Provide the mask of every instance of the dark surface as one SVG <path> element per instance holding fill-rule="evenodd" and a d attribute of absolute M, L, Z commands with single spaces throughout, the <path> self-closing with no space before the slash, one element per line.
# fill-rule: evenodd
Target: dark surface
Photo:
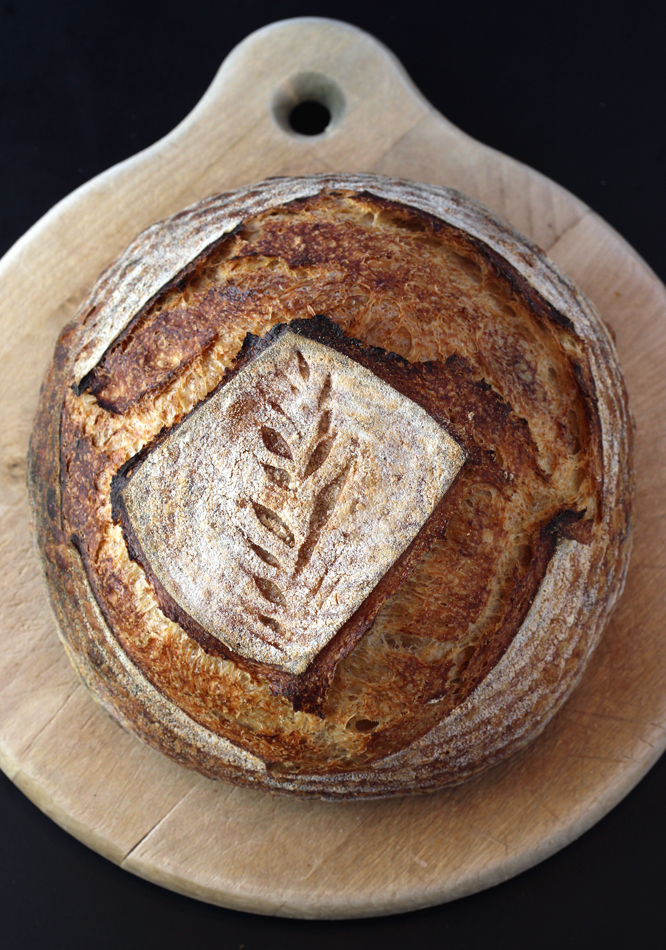
<path fill-rule="evenodd" d="M 243 2 L 45 3 L 0 0 L 0 254 L 59 199 L 94 175 L 166 134 L 199 100 L 224 56 L 249 32 L 279 18 L 314 14 L 344 19 L 372 32 L 396 53 L 424 94 L 452 121 L 477 138 L 537 168 L 586 201 L 629 240 L 663 279 L 666 275 L 666 243 L 658 231 L 666 202 L 666 8 L 643 4 L 470 2 L 463 4 L 412 2 L 390 15 L 387 6 L 362 1 L 333 3 Z M 544 863 L 504 885 L 447 906 L 381 920 L 317 923 L 263 918 L 213 908 L 170 893 L 124 873 L 61 831 L 0 775 L 1 834 L 0 839 L 0 945 L 4 948 L 79 947 L 167 948 L 203 944 L 226 948 L 319 948 L 480 946 L 522 948 L 662 947 L 666 942 L 663 884 L 666 871 L 666 761 L 661 761 L 628 798 L 584 837 Z"/>

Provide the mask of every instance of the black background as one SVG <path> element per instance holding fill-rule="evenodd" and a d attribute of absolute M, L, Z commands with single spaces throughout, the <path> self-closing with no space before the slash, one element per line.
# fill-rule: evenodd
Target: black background
<path fill-rule="evenodd" d="M 0 2 L 0 254 L 60 198 L 99 172 L 142 149 L 170 131 L 198 102 L 226 54 L 248 33 L 272 21 L 292 16 L 319 15 L 345 20 L 370 31 L 396 53 L 419 88 L 442 113 L 470 134 L 542 171 L 588 203 L 627 238 L 661 277 L 666 279 L 666 251 L 662 223 L 666 202 L 666 5 L 649 4 L 458 2 L 412 0 L 394 8 L 367 0 L 326 3 L 150 0 L 146 2 Z M 0 774 L 0 946 L 9 949 L 92 945 L 100 950 L 207 945 L 223 948 L 384 948 L 456 946 L 506 948 L 666 947 L 666 761 L 661 760 L 624 802 L 578 841 L 539 866 L 494 889 L 442 907 L 391 918 L 364 921 L 310 922 L 265 918 L 210 907 L 170 893 L 123 872 L 74 840 L 47 819 Z"/>

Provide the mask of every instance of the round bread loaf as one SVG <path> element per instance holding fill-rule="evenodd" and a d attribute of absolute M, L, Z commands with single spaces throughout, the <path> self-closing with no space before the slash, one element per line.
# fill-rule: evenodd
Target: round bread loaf
<path fill-rule="evenodd" d="M 271 790 L 339 798 L 426 791 L 463 781 L 523 746 L 543 729 L 577 682 L 625 583 L 632 498 L 631 420 L 613 342 L 589 302 L 536 247 L 486 210 L 454 191 L 367 175 L 326 175 L 275 180 L 205 200 L 145 231 L 99 279 L 73 323 L 63 331 L 43 389 L 32 440 L 29 475 L 36 534 L 63 643 L 81 678 L 115 719 L 172 758 L 211 777 Z"/>

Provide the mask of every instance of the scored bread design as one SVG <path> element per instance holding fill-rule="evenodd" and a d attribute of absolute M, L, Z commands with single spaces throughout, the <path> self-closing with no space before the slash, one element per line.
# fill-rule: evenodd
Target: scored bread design
<path fill-rule="evenodd" d="M 421 791 L 456 783 L 506 757 L 539 733 L 576 684 L 622 588 L 627 565 L 633 484 L 630 417 L 613 343 L 591 305 L 536 248 L 486 211 L 453 191 L 374 177 L 338 175 L 276 180 L 204 201 L 143 233 L 102 276 L 61 340 L 44 386 L 32 442 L 30 478 L 36 532 L 63 641 L 83 680 L 118 721 L 175 759 L 212 777 L 285 792 L 352 798 Z"/>
<path fill-rule="evenodd" d="M 119 492 L 136 553 L 188 615 L 238 654 L 295 674 L 304 673 L 324 646 L 368 596 L 401 553 L 409 546 L 456 476 L 465 456 L 456 442 L 426 412 L 357 363 L 327 347 L 289 331 L 281 335 L 149 454 Z"/>

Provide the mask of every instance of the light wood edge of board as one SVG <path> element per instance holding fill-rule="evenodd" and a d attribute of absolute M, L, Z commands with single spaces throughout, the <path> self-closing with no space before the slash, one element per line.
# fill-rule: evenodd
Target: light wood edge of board
<path fill-rule="evenodd" d="M 665 566 L 645 560 L 663 547 L 666 449 L 659 429 L 641 441 L 641 426 L 656 428 L 655 401 L 665 398 L 660 362 L 666 355 L 666 291 L 634 251 L 583 203 L 540 174 L 472 140 L 437 113 L 417 91 L 396 59 L 372 37 L 347 24 L 307 17 L 273 24 L 250 36 L 231 53 L 198 106 L 168 137 L 81 187 L 40 220 L 0 261 L 1 403 L 8 423 L 0 433 L 0 579 L 4 615 L 0 629 L 0 766 L 39 807 L 86 844 L 135 873 L 190 896 L 242 910 L 305 917 L 339 917 L 394 913 L 450 900 L 495 884 L 543 859 L 582 833 L 618 802 L 652 765 L 665 746 L 666 649 L 660 645 L 655 617 L 664 615 Z M 635 560 L 624 601 L 580 688 L 536 744 L 505 765 L 464 786 L 427 797 L 364 803 L 293 802 L 216 784 L 177 767 L 117 728 L 80 687 L 59 643 L 29 535 L 23 464 L 39 387 L 58 333 L 95 277 L 143 227 L 205 195 L 273 175 L 332 171 L 374 171 L 456 187 L 492 208 L 543 247 L 572 275 L 615 327 L 634 411 L 639 420 L 639 496 Z M 334 120 L 329 131 L 311 139 L 291 134 L 279 123 L 279 109 L 296 96 L 322 89 L 331 98 Z M 584 729 L 592 764 L 570 774 L 564 768 L 544 793 L 542 783 L 562 748 Z M 617 723 L 618 700 L 608 687 L 617 675 L 618 649 L 630 684 L 623 708 L 640 712 Z M 622 643 L 630 627 L 641 647 L 654 646 L 647 698 L 640 679 L 647 661 Z M 640 494 L 660 489 L 659 500 L 641 522 Z M 234 832 L 222 844 L 218 831 L 234 821 Z M 650 568 L 648 597 L 639 572 Z M 641 463 L 653 474 L 641 488 Z M 642 608 L 626 608 L 641 593 Z"/>

